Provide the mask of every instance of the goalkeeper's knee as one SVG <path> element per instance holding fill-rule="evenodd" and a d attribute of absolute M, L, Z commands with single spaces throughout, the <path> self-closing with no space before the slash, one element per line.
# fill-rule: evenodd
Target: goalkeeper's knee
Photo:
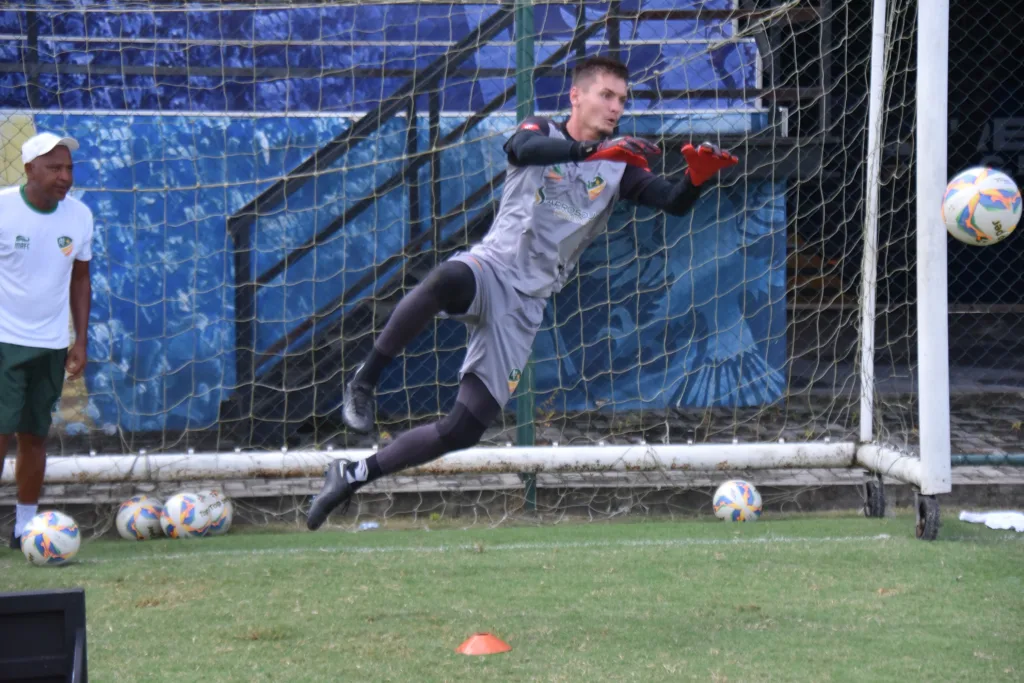
<path fill-rule="evenodd" d="M 444 447 L 450 452 L 466 449 L 476 445 L 482 437 L 487 427 L 462 403 L 456 402 L 450 414 L 437 423 L 437 429 Z"/>
<path fill-rule="evenodd" d="M 432 270 L 419 286 L 426 288 L 439 311 L 444 311 L 451 315 L 460 315 L 465 313 L 471 305 L 476 293 L 476 282 L 475 277 L 470 266 L 460 261 L 446 261 Z"/>

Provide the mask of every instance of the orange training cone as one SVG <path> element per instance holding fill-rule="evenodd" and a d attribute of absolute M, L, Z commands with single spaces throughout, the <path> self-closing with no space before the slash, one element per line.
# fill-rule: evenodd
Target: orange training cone
<path fill-rule="evenodd" d="M 485 655 L 496 654 L 509 651 L 513 648 L 499 638 L 489 633 L 476 633 L 469 638 L 456 649 L 456 652 L 465 655 Z"/>

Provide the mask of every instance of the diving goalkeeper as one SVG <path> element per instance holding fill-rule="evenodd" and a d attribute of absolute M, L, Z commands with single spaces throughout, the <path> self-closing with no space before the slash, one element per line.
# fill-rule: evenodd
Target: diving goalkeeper
<path fill-rule="evenodd" d="M 719 171 L 737 163 L 739 159 L 709 143 L 681 148 L 688 167 L 678 183 L 652 174 L 649 159 L 661 153 L 655 145 L 636 137 L 610 137 L 625 109 L 628 72 L 623 63 L 604 57 L 591 57 L 575 66 L 570 94 L 571 114 L 563 124 L 539 116 L 525 119 L 505 145 L 509 165 L 500 204 L 492 226 L 483 241 L 438 266 L 399 303 L 364 362 L 359 365 L 344 391 L 342 417 L 348 428 L 367 434 L 374 426 L 374 389 L 384 369 L 438 314 L 465 322 L 470 335 L 454 409 L 440 421 L 408 430 L 368 459 L 350 462 L 338 459 L 328 466 L 323 487 L 310 506 L 307 528 L 318 529 L 335 508 L 348 504 L 355 492 L 370 481 L 475 445 L 513 394 L 542 320 L 547 298 L 558 292 L 569 279 L 583 250 L 605 229 L 616 202 L 622 198 L 678 216 L 686 214 L 700 196 L 703 185 Z"/>

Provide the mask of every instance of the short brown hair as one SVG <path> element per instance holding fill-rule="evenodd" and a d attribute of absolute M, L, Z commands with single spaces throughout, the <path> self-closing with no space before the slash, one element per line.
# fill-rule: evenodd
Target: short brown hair
<path fill-rule="evenodd" d="M 610 57 L 602 56 L 591 56 L 577 63 L 574 68 L 572 82 L 573 86 L 580 86 L 591 79 L 599 73 L 606 73 L 620 78 L 624 81 L 628 81 L 629 72 L 626 66 L 618 60 Z"/>

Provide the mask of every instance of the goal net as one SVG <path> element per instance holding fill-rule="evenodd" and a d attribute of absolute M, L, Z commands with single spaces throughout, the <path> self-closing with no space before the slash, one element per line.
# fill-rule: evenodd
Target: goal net
<path fill-rule="evenodd" d="M 666 152 L 654 171 L 679 176 L 681 143 L 709 139 L 737 153 L 742 161 L 682 219 L 621 203 L 604 235 L 584 253 L 575 278 L 549 302 L 530 364 L 515 374 L 516 394 L 473 457 L 443 459 L 431 473 L 390 479 L 366 490 L 363 514 L 463 510 L 500 518 L 524 507 L 605 515 L 650 507 L 673 511 L 709 502 L 706 489 L 750 466 L 770 469 L 752 476 L 776 507 L 821 484 L 816 467 L 853 466 L 865 405 L 873 416 L 868 439 L 913 456 L 918 441 L 915 220 L 915 3 L 889 1 L 880 111 L 877 215 L 867 215 L 872 18 L 870 3 L 673 0 L 555 3 L 114 3 L 76 6 L 40 1 L 0 12 L 3 184 L 22 182 L 19 143 L 39 130 L 76 136 L 76 195 L 96 216 L 88 369 L 83 382 L 67 385 L 54 425 L 51 495 L 117 499 L 129 490 L 169 491 L 189 480 L 217 480 L 236 496 L 294 496 L 279 512 L 301 508 L 327 458 L 365 454 L 403 430 L 445 414 L 454 399 L 467 330 L 439 319 L 386 370 L 378 392 L 378 435 L 348 434 L 340 422 L 341 384 L 369 348 L 397 301 L 439 262 L 483 237 L 494 211 L 506 168 L 502 145 L 524 112 L 565 117 L 572 63 L 593 53 L 619 56 L 631 70 L 631 102 L 618 130 L 656 140 Z M 957 358 L 970 381 L 1016 385 L 1018 377 L 965 351 Z M 862 295 L 870 292 L 875 311 L 871 374 L 865 374 Z M 869 230 L 877 280 L 862 278 Z M 524 444 L 543 464 L 518 460 Z M 854 468 L 848 482 L 863 482 L 865 469 Z M 1005 303 L 981 295 L 973 304 Z"/>

